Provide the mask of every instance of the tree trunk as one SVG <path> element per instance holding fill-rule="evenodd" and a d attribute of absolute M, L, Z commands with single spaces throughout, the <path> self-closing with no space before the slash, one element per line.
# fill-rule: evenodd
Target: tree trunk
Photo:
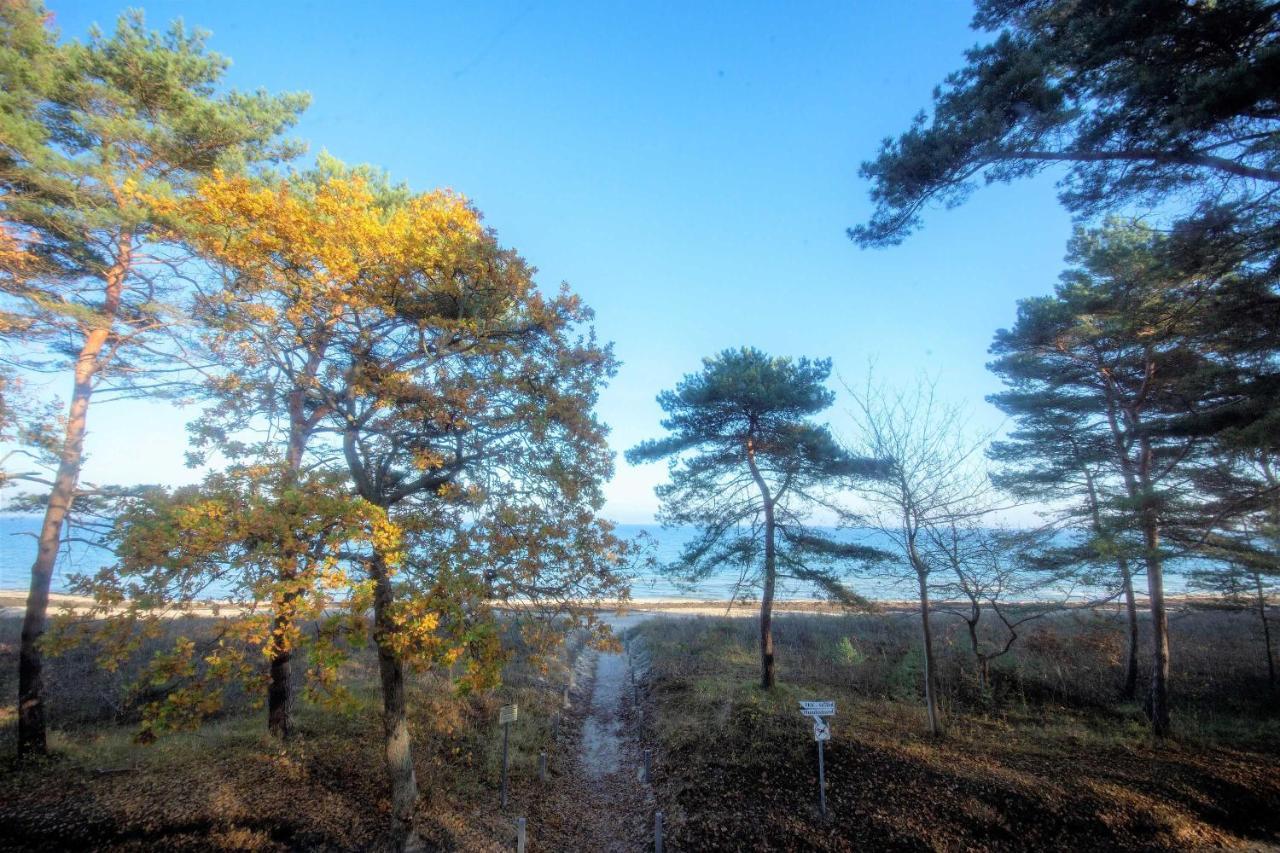
<path fill-rule="evenodd" d="M 1277 685 L 1276 669 L 1269 623 L 1266 611 L 1267 607 L 1266 596 L 1263 589 L 1261 576 L 1256 570 L 1253 574 L 1256 588 L 1259 615 L 1263 628 L 1269 679 L 1269 685 L 1274 689 Z M 1271 487 L 1273 496 L 1270 507 L 1270 515 L 1273 534 L 1273 544 L 1280 545 L 1280 492 L 1277 488 L 1280 484 L 1280 480 L 1277 476 L 1268 454 L 1263 452 L 1259 459 L 1266 483 Z"/>
<path fill-rule="evenodd" d="M 1153 635 L 1153 664 L 1151 685 L 1147 706 L 1153 732 L 1157 737 L 1165 737 L 1170 731 L 1170 712 L 1168 702 L 1169 653 L 1167 613 L 1164 598 L 1162 559 L 1160 555 L 1159 522 L 1150 480 L 1151 450 L 1149 438 L 1144 434 L 1139 439 L 1140 449 L 1138 475 L 1141 492 L 1141 522 L 1145 549 Z"/>
<path fill-rule="evenodd" d="M 1122 589 L 1125 600 L 1128 635 L 1126 662 L 1121 697 L 1126 700 L 1132 700 L 1136 695 L 1138 672 L 1138 655 L 1139 629 L 1135 596 L 1132 577 L 1127 558 L 1120 554 L 1117 558 L 1117 568 L 1122 581 Z M 1093 474 L 1086 468 L 1082 472 L 1085 478 L 1090 512 L 1095 535 L 1101 538 L 1109 538 L 1109 533 L 1103 523 Z M 1118 450 L 1121 446 L 1117 437 L 1116 446 Z M 1113 429 L 1118 426 L 1112 420 Z"/>
<path fill-rule="evenodd" d="M 930 735 L 941 735 L 943 730 L 937 705 L 936 670 L 932 638 L 929 595 L 927 584 L 927 572 L 922 571 L 912 545 L 912 561 L 918 577 L 924 663 L 924 678 L 925 700 Z"/>
<path fill-rule="evenodd" d="M 18 722 L 18 754 L 20 758 L 47 753 L 47 743 L 43 680 L 43 661 L 40 643 L 46 628 L 50 588 L 62 531 L 74 501 L 82 463 L 88 413 L 96 376 L 100 368 L 98 359 L 110 335 L 111 327 L 119 308 L 124 279 L 131 260 L 131 238 L 123 235 L 117 244 L 120 250 L 116 262 L 107 273 L 103 308 L 98 323 L 85 334 L 74 368 L 73 388 L 57 469 L 42 522 L 21 633 L 19 659 Z"/>
<path fill-rule="evenodd" d="M 1152 450 L 1149 436 L 1143 432 L 1138 411 L 1132 407 L 1126 410 L 1127 437 L 1122 433 L 1118 419 L 1116 393 L 1108 375 L 1103 374 L 1107 390 L 1107 418 L 1117 458 L 1129 499 L 1140 504 L 1140 525 L 1143 535 L 1149 594 L 1149 607 L 1152 619 L 1154 656 L 1151 685 L 1146 704 L 1153 732 L 1158 738 L 1168 734 L 1170 723 L 1168 700 L 1169 648 L 1167 631 L 1168 623 L 1164 600 L 1162 560 L 1159 553 L 1159 519 L 1152 492 L 1151 474 Z M 1139 451 L 1136 470 L 1128 450 L 1137 432 Z"/>
<path fill-rule="evenodd" d="M 980 616 L 965 619 L 972 650 L 977 668 L 980 690 L 984 695 L 988 692 L 990 684 L 989 679 L 989 658 L 982 653 L 980 641 L 978 635 L 978 622 Z"/>
<path fill-rule="evenodd" d="M 1127 622 L 1127 650 L 1124 680 L 1120 696 L 1127 701 L 1135 698 L 1137 689 L 1138 667 L 1139 627 L 1135 593 L 1133 586 L 1132 574 L 1129 569 L 1127 560 L 1122 557 L 1117 561 L 1122 580 Z"/>
<path fill-rule="evenodd" d="M 769 690 L 776 684 L 775 664 L 772 631 L 772 612 L 776 583 L 776 527 L 773 498 L 769 489 L 755 462 L 755 453 L 753 443 L 748 439 L 747 448 L 747 460 L 753 478 L 762 496 L 765 519 L 765 560 L 760 620 L 761 687 Z"/>
<path fill-rule="evenodd" d="M 1275 688 L 1277 684 L 1275 663 L 1269 621 L 1266 610 L 1267 604 L 1260 573 L 1254 571 L 1253 576 L 1255 583 L 1257 607 L 1263 630 L 1268 673 L 1268 683 L 1271 688 Z"/>
<path fill-rule="evenodd" d="M 295 614 L 294 603 L 298 592 L 287 588 L 276 604 L 273 619 L 272 647 L 270 663 L 270 680 L 268 690 L 268 728 L 272 734 L 283 740 L 288 740 L 293 731 L 292 709 L 293 701 L 292 678 L 292 644 L 288 639 Z M 289 435 L 285 458 L 287 482 L 286 488 L 293 485 L 301 471 L 304 451 L 309 430 L 306 416 L 302 389 L 297 387 L 289 396 Z M 296 562 L 287 561 L 278 580 L 286 585 L 296 579 Z M 296 560 L 305 550 L 305 543 L 295 540 L 291 544 Z M 313 357 L 309 366 L 313 376 L 319 360 Z"/>
<path fill-rule="evenodd" d="M 390 643 L 390 635 L 395 631 L 390 612 L 393 601 L 391 584 L 383 555 L 375 553 L 370 567 L 375 583 L 374 609 L 375 625 L 375 641 L 377 646 L 383 703 L 384 744 L 386 768 L 391 790 L 391 848 L 396 851 L 415 850 L 421 845 L 413 827 L 418 795 L 411 748 L 411 740 L 406 711 L 404 670 L 399 655 Z"/>
<path fill-rule="evenodd" d="M 761 602 L 760 627 L 761 669 L 761 684 L 764 689 L 771 689 L 776 682 L 773 640 L 771 626 L 776 580 L 776 564 L 775 525 L 772 505 L 767 505 L 766 510 L 765 574 Z"/>

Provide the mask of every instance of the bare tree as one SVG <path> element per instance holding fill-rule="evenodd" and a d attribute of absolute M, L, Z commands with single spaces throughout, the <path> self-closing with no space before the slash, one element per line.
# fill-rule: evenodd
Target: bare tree
<path fill-rule="evenodd" d="M 942 527 L 931 527 L 927 532 L 931 560 L 944 568 L 941 581 L 934 590 L 938 610 L 958 617 L 966 627 L 969 646 L 975 662 L 980 689 L 986 697 L 991 690 L 990 669 L 992 662 L 1010 653 L 1021 634 L 1023 626 L 1062 608 L 1070 595 L 1070 589 L 1062 589 L 1055 582 L 1060 577 L 1037 572 L 1025 555 L 1043 535 L 1041 531 L 1011 531 L 985 526 L 987 519 L 977 516 Z"/>
<path fill-rule="evenodd" d="M 937 570 L 945 568 L 931 546 L 951 527 L 985 515 L 991 508 L 992 486 L 980 467 L 989 436 L 972 434 L 965 410 L 938 399 L 936 381 L 921 379 L 904 392 L 876 383 L 870 373 L 861 392 L 844 383 L 853 400 L 854 453 L 890 461 L 891 473 L 886 480 L 861 483 L 861 490 L 870 506 L 865 516 L 873 528 L 892 541 L 905 559 L 898 576 L 915 584 L 918 596 L 924 661 L 924 693 L 930 734 L 942 734 L 943 726 L 939 710 L 930 597 L 931 580 Z"/>

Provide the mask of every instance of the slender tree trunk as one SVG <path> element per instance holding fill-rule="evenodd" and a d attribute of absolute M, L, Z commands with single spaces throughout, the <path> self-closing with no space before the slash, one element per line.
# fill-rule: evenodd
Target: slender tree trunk
<path fill-rule="evenodd" d="M 925 700 L 929 730 L 931 735 L 942 735 L 943 729 L 937 705 L 936 671 L 930 613 L 930 602 L 927 581 L 928 573 L 924 570 L 912 543 L 911 548 L 911 560 L 916 571 L 918 579 L 924 661 L 924 678 Z"/>
<path fill-rule="evenodd" d="M 1277 685 L 1276 669 L 1269 622 L 1267 615 L 1267 603 L 1260 574 L 1256 570 L 1253 574 L 1256 590 L 1259 615 L 1263 627 L 1270 687 L 1274 689 Z M 1280 483 L 1268 454 L 1264 452 L 1260 454 L 1259 460 L 1267 485 L 1272 488 L 1273 497 L 1270 507 L 1270 515 L 1273 534 L 1273 544 L 1280 545 L 1280 491 L 1276 491 Z"/>
<path fill-rule="evenodd" d="M 1267 614 L 1267 602 L 1262 583 L 1261 575 L 1256 571 L 1252 573 L 1255 583 L 1257 608 L 1263 629 L 1266 656 L 1268 671 L 1268 683 L 1271 688 L 1275 688 L 1277 684 L 1276 671 L 1269 621 Z"/>
<path fill-rule="evenodd" d="M 377 646 L 383 704 L 384 744 L 386 768 L 391 790 L 391 848 L 397 852 L 418 849 L 421 845 L 413 827 L 418 795 L 406 709 L 404 671 L 402 661 L 389 640 L 395 628 L 391 621 L 392 589 L 383 555 L 376 553 L 370 565 L 375 584 L 374 608 L 375 640 Z"/>
<path fill-rule="evenodd" d="M 978 632 L 979 616 L 971 619 L 965 619 L 966 624 L 971 644 L 971 648 L 977 668 L 980 690 L 985 694 L 989 688 L 989 659 L 982 653 Z"/>
<path fill-rule="evenodd" d="M 776 684 L 775 663 L 772 630 L 772 612 L 776 583 L 776 524 L 772 495 L 755 462 L 754 444 L 748 439 L 747 450 L 747 460 L 753 478 L 762 496 L 765 519 L 765 560 L 760 620 L 761 685 L 763 689 L 770 689 Z"/>
<path fill-rule="evenodd" d="M 1139 519 L 1144 545 L 1153 633 L 1153 665 L 1151 685 L 1146 704 L 1153 732 L 1158 737 L 1166 736 L 1170 726 L 1170 713 L 1168 704 L 1169 649 L 1167 613 L 1164 600 L 1162 560 L 1159 553 L 1159 520 L 1151 483 L 1152 450 L 1149 436 L 1142 432 L 1139 413 L 1135 407 L 1126 410 L 1127 436 L 1122 433 L 1118 418 L 1116 393 L 1109 375 L 1104 372 L 1103 377 L 1107 390 L 1107 418 L 1117 458 L 1129 499 L 1140 504 Z M 1135 432 L 1138 436 L 1139 453 L 1136 467 L 1129 451 Z"/>
<path fill-rule="evenodd" d="M 73 387 L 57 470 L 49 496 L 41 527 L 21 633 L 19 659 L 18 736 L 18 754 L 20 758 L 43 754 L 47 751 L 41 640 L 46 629 L 50 587 L 62 531 L 73 504 L 82 464 L 88 412 L 102 351 L 109 338 L 112 324 L 119 309 L 124 280 L 131 261 L 131 237 L 125 235 L 118 241 L 119 253 L 116 262 L 107 273 L 103 308 L 98 323 L 86 333 L 75 363 Z"/>
<path fill-rule="evenodd" d="M 1168 703 L 1169 652 L 1167 611 L 1165 606 L 1163 582 L 1163 562 L 1159 553 L 1160 543 L 1158 516 L 1150 479 L 1150 470 L 1152 453 L 1149 439 L 1144 433 L 1139 440 L 1138 480 L 1141 491 L 1141 523 L 1146 555 L 1145 559 L 1147 571 L 1153 634 L 1153 666 L 1148 708 L 1154 734 L 1161 738 L 1170 731 L 1170 711 Z"/>
<path fill-rule="evenodd" d="M 1124 680 L 1121 691 L 1121 697 L 1126 700 L 1131 700 L 1136 696 L 1138 673 L 1139 625 L 1132 575 L 1126 559 L 1122 557 L 1116 560 L 1122 580 L 1122 585 L 1125 601 L 1127 624 L 1127 650 Z"/>
<path fill-rule="evenodd" d="M 1138 656 L 1139 628 L 1135 595 L 1132 577 L 1127 558 L 1121 555 L 1117 557 L 1117 569 L 1122 581 L 1122 590 L 1125 600 L 1128 633 L 1126 663 L 1121 693 L 1121 697 L 1126 700 L 1132 700 L 1136 695 L 1138 672 Z M 1086 468 L 1082 471 L 1086 482 L 1089 508 L 1095 535 L 1101 538 L 1108 538 L 1108 532 L 1103 523 L 1093 474 Z M 1118 440 L 1115 445 L 1119 448 L 1120 444 Z M 1113 422 L 1113 428 L 1118 426 Z"/>

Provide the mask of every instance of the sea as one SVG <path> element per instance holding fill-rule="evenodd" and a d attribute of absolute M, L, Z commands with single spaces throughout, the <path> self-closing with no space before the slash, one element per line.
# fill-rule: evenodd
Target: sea
<path fill-rule="evenodd" d="M 624 539 L 645 535 L 653 543 L 656 568 L 637 574 L 632 581 L 632 598 L 637 599 L 668 599 L 698 601 L 724 601 L 744 592 L 739 586 L 741 578 L 737 569 L 724 569 L 700 580 L 696 585 L 689 585 L 661 570 L 661 566 L 670 564 L 696 533 L 693 528 L 664 528 L 656 525 L 618 524 L 615 532 Z M 0 591 L 25 591 L 29 585 L 31 564 L 34 558 L 39 519 L 29 515 L 0 515 Z M 69 579 L 75 574 L 90 574 L 111 562 L 112 554 L 84 543 L 72 542 L 64 544 L 54 571 L 52 592 L 69 592 Z M 881 601 L 913 599 L 915 595 L 914 578 L 898 580 L 902 567 L 884 566 L 872 577 L 850 577 L 847 582 L 852 590 L 868 599 Z M 780 600 L 809 600 L 823 597 L 811 584 L 781 580 L 777 593 Z M 839 531 L 840 537 L 892 550 L 877 531 Z M 1176 572 L 1172 572 L 1166 587 L 1168 592 L 1177 593 L 1183 587 Z M 217 597 L 218 589 L 209 589 L 209 597 Z M 1092 591 L 1076 589 L 1075 593 L 1083 595 Z"/>

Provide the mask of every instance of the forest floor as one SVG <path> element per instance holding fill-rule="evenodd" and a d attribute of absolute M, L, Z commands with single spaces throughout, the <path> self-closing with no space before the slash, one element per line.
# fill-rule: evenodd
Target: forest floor
<path fill-rule="evenodd" d="M 1266 689 L 1250 621 L 1243 615 L 1218 612 L 1175 617 L 1175 738 L 1152 743 L 1137 705 L 1114 700 L 1122 633 L 1112 617 L 1078 614 L 1039 624 L 997 668 L 991 692 L 975 690 L 961 634 L 940 623 L 940 688 L 948 731 L 941 739 L 924 734 L 915 625 L 909 615 L 785 616 L 776 621 L 779 686 L 760 691 L 753 619 L 637 617 L 613 621 L 628 650 L 595 650 L 574 644 L 550 671 L 513 659 L 499 691 L 457 698 L 443 679 L 419 675 L 410 686 L 415 761 L 422 794 L 419 830 L 434 850 L 513 850 L 517 818 L 526 817 L 529 852 L 651 850 L 654 812 L 664 811 L 668 851 L 915 849 L 1280 849 L 1280 696 Z M 134 723 L 118 697 L 124 674 L 102 674 L 87 656 L 59 658 L 49 669 L 55 755 L 48 763 L 18 767 L 11 756 L 17 620 L 0 622 L 0 850 L 365 850 L 380 844 L 388 808 L 373 661 L 356 659 L 344 675 L 355 687 L 354 702 L 340 710 L 299 702 L 297 738 L 284 747 L 267 736 L 262 715 L 242 696 L 200 731 L 170 735 L 147 747 L 133 743 Z M 799 699 L 833 699 L 839 706 L 827 755 L 829 818 L 819 816 L 813 731 L 796 706 Z M 517 701 L 520 719 L 511 729 L 510 802 L 504 810 L 498 802 L 502 742 L 497 707 Z M 646 748 L 653 753 L 653 784 L 640 777 Z M 538 752 L 548 754 L 548 780 L 538 778 Z"/>
<path fill-rule="evenodd" d="M 778 686 L 761 691 L 754 625 L 731 619 L 652 620 L 633 630 L 630 640 L 651 650 L 652 668 L 645 682 L 643 740 L 654 749 L 654 784 L 673 850 L 1181 850 L 1214 848 L 1280 851 L 1280 697 L 1238 670 L 1257 671 L 1257 662 L 1230 658 L 1243 623 L 1215 613 L 1209 627 L 1179 619 L 1183 669 L 1176 683 L 1175 736 L 1161 744 L 1150 739 L 1139 707 L 1113 701 L 1114 683 L 1101 672 L 1115 657 L 1099 655 L 1097 625 L 1060 621 L 1028 636 L 1022 657 L 999 669 L 995 691 L 979 696 L 960 654 L 943 654 L 940 678 L 947 731 L 942 737 L 929 737 L 915 684 L 921 675 L 908 620 L 896 625 L 857 618 L 788 617 L 777 622 Z M 825 752 L 828 816 L 819 814 L 817 757 L 811 721 L 800 714 L 799 700 L 834 700 L 838 706 Z M 1214 672 L 1198 672 L 1215 645 L 1220 656 Z"/>

